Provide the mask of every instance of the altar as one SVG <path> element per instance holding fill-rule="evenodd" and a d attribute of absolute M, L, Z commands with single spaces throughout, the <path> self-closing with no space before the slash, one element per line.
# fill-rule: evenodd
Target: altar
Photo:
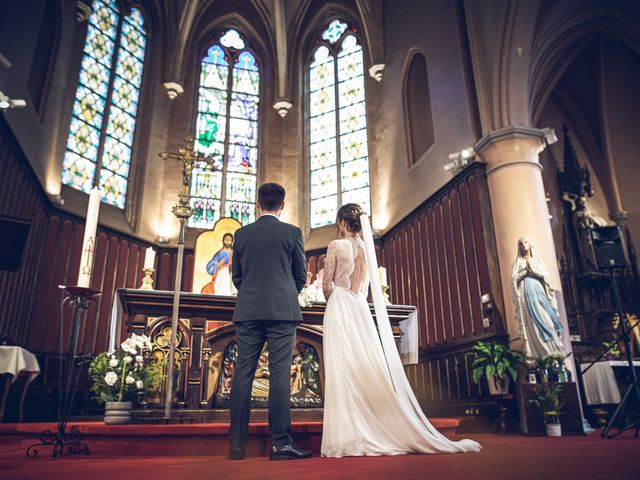
<path fill-rule="evenodd" d="M 179 320 L 176 344 L 173 401 L 178 416 L 181 409 L 192 412 L 191 416 L 205 421 L 223 418 L 229 406 L 229 395 L 236 357 L 235 327 L 231 320 L 236 301 L 235 297 L 182 292 L 180 297 Z M 169 356 L 173 291 L 118 289 L 113 307 L 110 336 L 110 349 L 132 333 L 150 336 L 154 346 L 149 354 L 152 360 L 163 362 L 166 368 Z M 308 412 L 312 418 L 321 418 L 324 380 L 322 338 L 322 326 L 325 304 L 318 302 L 302 309 L 303 322 L 298 326 L 291 368 L 291 398 L 292 408 Z M 388 305 L 387 309 L 395 336 L 404 358 L 417 357 L 417 341 L 416 310 L 414 306 Z M 252 406 L 259 409 L 268 407 L 268 348 L 260 356 L 252 391 Z M 143 406 L 149 416 L 162 407 L 162 394 L 144 399 Z M 371 304 L 372 314 L 375 320 L 375 313 Z"/>

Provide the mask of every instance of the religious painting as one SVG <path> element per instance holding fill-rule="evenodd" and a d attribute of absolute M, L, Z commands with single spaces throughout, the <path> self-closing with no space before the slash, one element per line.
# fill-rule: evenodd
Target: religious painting
<path fill-rule="evenodd" d="M 215 225 L 213 230 L 201 233 L 196 240 L 193 280 L 193 292 L 198 293 L 218 295 L 233 295 L 237 293 L 233 285 L 231 276 L 232 252 L 235 232 L 241 227 L 240 222 L 233 218 L 221 218 Z"/>

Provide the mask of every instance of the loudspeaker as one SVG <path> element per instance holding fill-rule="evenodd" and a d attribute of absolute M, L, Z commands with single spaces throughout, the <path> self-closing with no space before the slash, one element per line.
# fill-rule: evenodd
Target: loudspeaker
<path fill-rule="evenodd" d="M 628 266 L 625 245 L 623 239 L 621 230 L 619 226 L 609 226 L 605 227 L 600 227 L 592 229 L 590 233 L 596 261 L 596 265 L 598 269 L 603 269 L 622 268 Z"/>
<path fill-rule="evenodd" d="M 28 235 L 31 225 L 31 221 L 7 216 L 0 216 L 0 271 L 10 271 L 14 272 L 19 270 Z"/>

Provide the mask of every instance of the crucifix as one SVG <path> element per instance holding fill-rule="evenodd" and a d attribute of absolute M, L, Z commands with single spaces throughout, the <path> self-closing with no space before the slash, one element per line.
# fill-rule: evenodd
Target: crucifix
<path fill-rule="evenodd" d="M 81 272 L 84 274 L 91 275 L 93 254 L 95 250 L 94 245 L 94 240 L 92 236 L 88 240 L 86 248 L 82 251 L 86 254 L 86 261 L 85 265 L 81 266 Z"/>
<path fill-rule="evenodd" d="M 204 156 L 194 149 L 194 137 L 186 136 L 184 145 L 178 148 L 178 152 L 163 152 L 158 155 L 164 160 L 171 159 L 178 160 L 182 165 L 182 186 L 178 202 L 171 210 L 180 222 L 180 228 L 178 242 L 178 253 L 176 265 L 175 286 L 174 290 L 169 359 L 166 387 L 164 399 L 164 420 L 170 420 L 173 392 L 175 361 L 175 353 L 177 334 L 180 294 L 184 249 L 185 230 L 186 222 L 193 213 L 190 204 L 190 188 L 193 169 L 199 164 L 204 163 L 207 170 L 214 170 L 215 159 L 210 156 Z"/>

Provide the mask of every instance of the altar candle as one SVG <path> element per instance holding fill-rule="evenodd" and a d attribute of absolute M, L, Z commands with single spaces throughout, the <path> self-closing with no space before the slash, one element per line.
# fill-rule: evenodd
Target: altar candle
<path fill-rule="evenodd" d="M 155 251 L 152 247 L 148 247 L 145 252 L 145 256 L 144 265 L 143 269 L 145 270 L 154 269 L 156 252 Z"/>
<path fill-rule="evenodd" d="M 77 285 L 81 287 L 90 287 L 96 243 L 96 234 L 99 211 L 100 206 L 101 194 L 98 188 L 94 187 L 90 192 L 81 255 L 80 266 Z"/>
<path fill-rule="evenodd" d="M 387 281 L 387 272 L 385 267 L 380 266 L 379 269 L 379 274 L 380 282 L 382 286 L 388 286 Z"/>

